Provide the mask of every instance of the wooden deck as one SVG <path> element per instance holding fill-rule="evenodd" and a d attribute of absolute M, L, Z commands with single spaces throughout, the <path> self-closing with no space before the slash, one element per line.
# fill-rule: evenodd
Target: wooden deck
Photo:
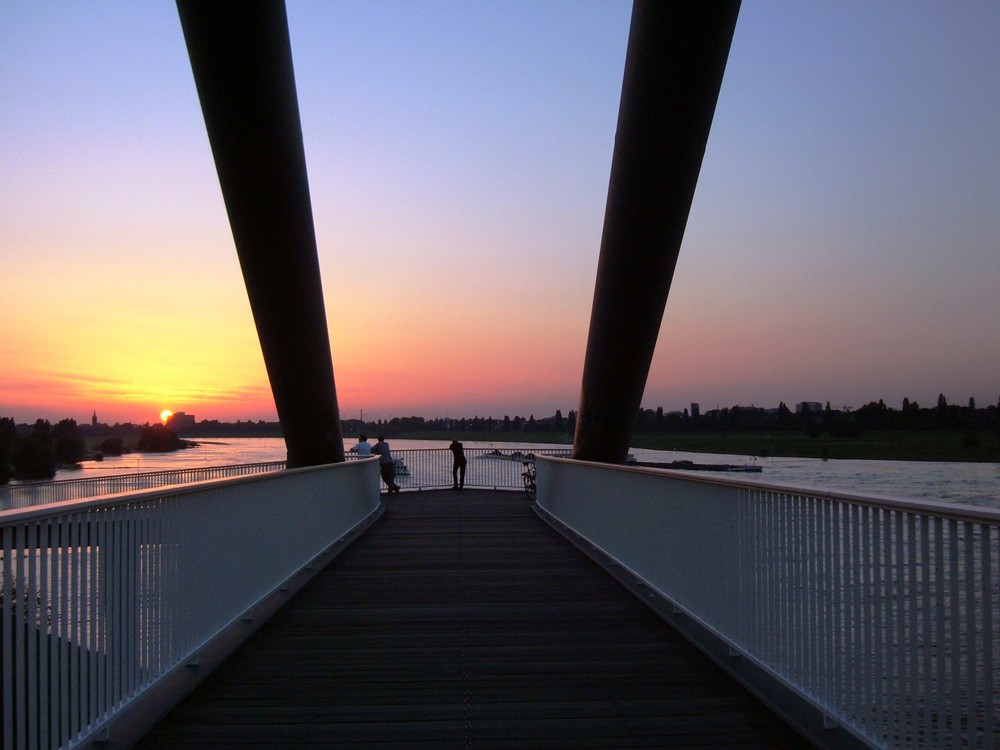
<path fill-rule="evenodd" d="M 214 747 L 342 747 L 471 748 L 706 747 L 781 748 L 808 747 L 807 743 L 586 557 L 539 519 L 521 494 L 474 491 L 444 491 L 394 496 L 381 520 L 341 555 L 145 738 L 140 748 Z"/>

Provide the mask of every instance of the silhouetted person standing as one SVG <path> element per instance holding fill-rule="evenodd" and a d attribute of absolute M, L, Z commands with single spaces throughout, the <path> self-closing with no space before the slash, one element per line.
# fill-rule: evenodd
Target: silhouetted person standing
<path fill-rule="evenodd" d="M 371 449 L 373 454 L 380 456 L 380 472 L 383 480 L 387 486 L 389 494 L 399 493 L 400 488 L 394 481 L 395 472 L 390 447 L 381 434 L 377 438 L 377 443 Z"/>
<path fill-rule="evenodd" d="M 453 481 L 454 479 L 453 489 L 463 489 L 466 470 L 466 459 L 463 444 L 456 439 L 453 439 L 449 447 L 453 454 Z"/>

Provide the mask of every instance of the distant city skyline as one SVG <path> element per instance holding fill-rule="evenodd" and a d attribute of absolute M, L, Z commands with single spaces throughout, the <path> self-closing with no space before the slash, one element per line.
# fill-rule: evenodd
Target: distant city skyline
<path fill-rule="evenodd" d="M 788 1 L 744 3 L 642 406 L 675 410 L 814 400 L 855 407 L 880 399 L 897 409 L 905 397 L 928 407 L 943 393 L 951 403 L 995 404 L 1000 393 L 1000 210 L 1000 4 L 850 0 L 822 6 Z M 341 415 L 524 416 L 577 410 L 631 6 L 625 2 L 312 2 L 290 1 L 288 15 Z M 156 422 L 164 409 L 222 421 L 277 420 L 173 1 L 2 5 L 0 15 L 0 417 L 90 420 L 95 409 L 102 422 Z"/>
<path fill-rule="evenodd" d="M 502 420 L 506 417 L 514 417 L 543 419 L 553 417 L 558 410 L 565 417 L 571 411 L 578 412 L 578 405 L 567 407 L 541 408 L 534 411 L 480 411 L 465 413 L 384 412 L 372 410 L 366 410 L 352 414 L 341 411 L 341 421 L 385 422 L 394 418 L 419 417 L 427 419 L 471 419 L 476 418 Z M 903 407 L 903 399 L 898 403 L 892 403 L 880 398 L 872 398 L 856 404 L 836 403 L 829 400 L 803 399 L 796 401 L 782 399 L 773 403 L 732 403 L 711 405 L 696 401 L 690 401 L 682 405 L 669 407 L 663 404 L 643 404 L 641 409 L 652 411 L 662 408 L 665 413 L 693 413 L 692 407 L 697 405 L 701 415 L 717 410 L 736 407 L 775 410 L 783 403 L 796 414 L 801 403 L 818 404 L 822 410 L 829 403 L 831 409 L 838 411 L 852 411 L 871 403 L 884 402 L 887 408 L 898 411 Z M 74 414 L 63 414 L 57 417 L 46 414 L 20 417 L 13 413 L 0 413 L 0 417 L 12 418 L 17 424 L 34 423 L 38 418 L 54 423 L 62 419 L 73 419 L 79 424 L 115 425 L 129 423 L 139 425 L 148 423 L 167 422 L 166 411 L 142 419 L 120 420 L 106 420 L 94 410 L 83 419 Z M 278 422 L 277 416 L 263 417 L 234 416 L 230 418 L 197 415 L 179 411 L 168 416 L 182 418 L 186 426 L 204 422 L 234 423 L 239 422 Z M 967 407 L 970 398 L 974 398 L 977 410 L 1000 405 L 1000 396 L 988 401 L 981 401 L 972 397 L 962 399 L 952 399 L 946 394 L 941 393 L 925 400 L 903 397 L 911 403 L 916 403 L 921 409 L 932 408 L 937 405 L 939 395 L 944 395 L 949 405 Z"/>

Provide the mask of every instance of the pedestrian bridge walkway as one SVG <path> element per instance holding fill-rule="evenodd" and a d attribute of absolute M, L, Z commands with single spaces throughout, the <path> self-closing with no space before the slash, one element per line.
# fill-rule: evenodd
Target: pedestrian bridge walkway
<path fill-rule="evenodd" d="M 806 742 L 673 629 L 536 515 L 522 494 L 469 490 L 403 494 L 388 501 L 384 516 L 318 575 L 141 742 L 139 748 L 352 746 L 581 748 L 586 747 L 806 747 Z"/>
<path fill-rule="evenodd" d="M 645 468 L 538 458 L 536 504 L 519 492 L 430 490 L 442 480 L 415 459 L 412 490 L 390 498 L 379 494 L 378 463 L 370 460 L 217 479 L 0 511 L 0 697 L 3 750 L 99 747 L 206 747 L 342 745 L 455 746 L 790 746 L 803 741 L 747 693 L 760 697 L 810 741 L 825 748 L 1000 748 L 1000 512 L 990 509 L 782 487 Z M 520 463 L 487 461 L 511 475 L 481 477 L 513 488 Z"/>

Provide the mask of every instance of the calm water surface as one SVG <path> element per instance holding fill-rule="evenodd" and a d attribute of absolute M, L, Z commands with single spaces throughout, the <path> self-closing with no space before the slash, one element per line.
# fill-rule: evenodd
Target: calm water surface
<path fill-rule="evenodd" d="M 756 482 L 822 489 L 832 489 L 868 495 L 950 502 L 1000 507 L 1000 464 L 806 459 L 802 458 L 774 458 L 760 459 L 744 456 L 632 449 L 637 460 L 669 462 L 676 460 L 689 460 L 700 463 L 752 464 L 762 467 L 761 474 L 732 474 L 727 476 Z M 98 462 L 84 462 L 80 470 L 60 470 L 55 479 L 85 478 L 105 475 L 285 460 L 286 454 L 284 442 L 281 438 L 220 438 L 201 441 L 196 448 L 165 454 L 131 454 Z M 536 445 L 513 442 L 485 442 L 463 441 L 466 446 L 530 451 L 533 447 L 570 448 L 565 444 Z M 447 448 L 450 438 L 437 441 L 389 440 L 393 450 Z M 345 449 L 355 444 L 356 439 L 345 440 Z"/>

